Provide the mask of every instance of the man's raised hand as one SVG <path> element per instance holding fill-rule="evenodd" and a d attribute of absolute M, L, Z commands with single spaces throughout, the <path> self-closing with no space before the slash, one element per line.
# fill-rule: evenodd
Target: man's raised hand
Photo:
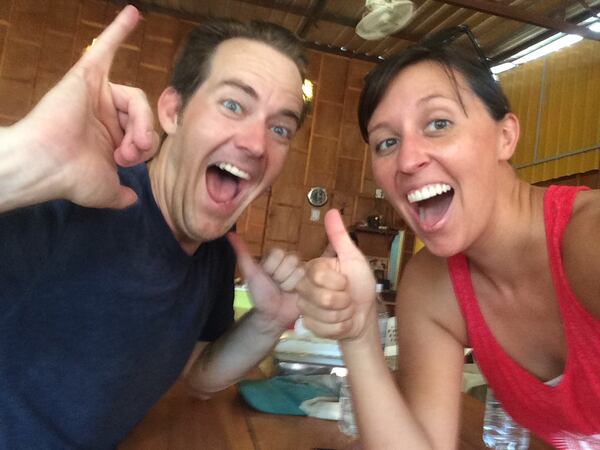
<path fill-rule="evenodd" d="M 247 284 L 254 304 L 255 313 L 260 315 L 262 322 L 269 331 L 281 332 L 297 319 L 299 312 L 297 306 L 297 295 L 294 291 L 297 283 L 304 275 L 303 265 L 295 255 L 287 254 L 282 250 L 278 249 L 271 250 L 259 265 L 251 256 L 243 240 L 236 233 L 228 233 L 227 237 L 235 252 L 241 273 Z"/>
<path fill-rule="evenodd" d="M 1 188 L 12 195 L 20 192 L 20 197 L 8 202 L 6 209 L 58 198 L 68 199 L 83 206 L 122 208 L 136 201 L 136 194 L 130 189 L 121 185 L 116 171 L 117 165 L 130 166 L 149 159 L 157 149 L 158 137 L 154 130 L 152 111 L 143 92 L 139 89 L 110 83 L 108 76 L 113 59 L 120 44 L 135 27 L 139 19 L 139 12 L 132 6 L 126 6 L 56 86 L 51 89 L 25 118 L 13 126 L 10 138 L 4 142 L 14 150 L 6 157 L 4 152 L 0 164 L 14 164 L 15 169 L 9 168 L 5 171 L 12 175 Z M 21 158 L 16 161 L 8 158 Z"/>

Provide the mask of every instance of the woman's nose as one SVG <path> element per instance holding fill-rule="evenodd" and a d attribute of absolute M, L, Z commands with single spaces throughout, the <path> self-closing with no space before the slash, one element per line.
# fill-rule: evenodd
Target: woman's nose
<path fill-rule="evenodd" d="M 415 135 L 409 135 L 404 135 L 397 154 L 397 160 L 398 168 L 401 172 L 410 174 L 415 172 L 428 165 L 430 160 L 427 149 L 426 144 L 423 139 Z"/>

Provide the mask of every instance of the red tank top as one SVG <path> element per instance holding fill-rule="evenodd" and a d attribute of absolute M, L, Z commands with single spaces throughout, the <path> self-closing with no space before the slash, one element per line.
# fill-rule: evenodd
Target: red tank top
<path fill-rule="evenodd" d="M 496 396 L 515 420 L 558 449 L 600 449 L 600 321 L 594 317 L 581 305 L 570 287 L 563 267 L 561 251 L 561 241 L 571 215 L 576 193 L 586 187 L 550 186 L 544 194 L 544 215 L 547 243 L 553 282 L 558 298 L 567 346 L 567 353 L 564 373 L 558 385 L 550 386 L 541 381 L 519 365 L 501 348 L 487 325 L 479 307 L 471 280 L 467 258 L 461 253 L 448 259 L 448 266 L 455 293 L 466 322 L 470 344 L 481 371 Z M 597 260 L 589 264 L 599 264 Z M 598 236 L 589 236 L 590 240 Z"/>

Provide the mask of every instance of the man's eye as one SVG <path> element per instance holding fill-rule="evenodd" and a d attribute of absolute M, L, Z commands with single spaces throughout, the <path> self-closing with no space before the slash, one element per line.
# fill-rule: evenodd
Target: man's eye
<path fill-rule="evenodd" d="M 241 105 L 237 102 L 233 100 L 228 99 L 224 101 L 223 102 L 223 106 L 233 112 L 239 115 L 242 111 Z"/>
<path fill-rule="evenodd" d="M 274 133 L 282 137 L 286 138 L 290 136 L 290 132 L 287 128 L 280 126 L 273 126 L 271 129 Z"/>
<path fill-rule="evenodd" d="M 384 140 L 375 145 L 375 150 L 377 153 L 386 151 L 398 143 L 398 139 L 396 138 L 388 138 Z"/>
<path fill-rule="evenodd" d="M 438 131 L 443 130 L 449 127 L 451 123 L 450 122 L 449 120 L 445 119 L 435 119 L 428 123 L 426 129 L 429 131 Z"/>

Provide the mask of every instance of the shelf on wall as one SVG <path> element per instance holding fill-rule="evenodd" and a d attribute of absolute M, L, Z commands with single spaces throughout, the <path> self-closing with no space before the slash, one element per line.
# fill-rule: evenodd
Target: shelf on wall
<path fill-rule="evenodd" d="M 349 230 L 351 231 L 369 233 L 374 234 L 389 235 L 393 235 L 397 234 L 399 230 L 398 229 L 390 228 L 382 228 L 384 229 L 379 228 L 377 229 L 369 227 L 358 226 L 354 226 Z"/>

